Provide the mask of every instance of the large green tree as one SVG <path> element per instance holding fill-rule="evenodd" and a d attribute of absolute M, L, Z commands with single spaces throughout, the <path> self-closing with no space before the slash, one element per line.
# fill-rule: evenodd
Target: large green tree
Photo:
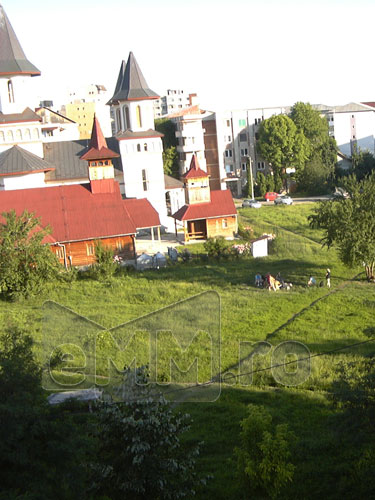
<path fill-rule="evenodd" d="M 301 131 L 297 127 L 291 118 L 285 115 L 275 115 L 270 118 L 262 122 L 259 131 L 259 138 L 257 146 L 260 153 L 269 163 L 274 173 L 281 174 L 287 167 L 293 167 L 297 171 L 304 167 L 310 156 L 311 151 L 311 147 L 309 142 Z"/>
<path fill-rule="evenodd" d="M 308 103 L 298 102 L 292 107 L 290 116 L 296 126 L 298 131 L 304 135 L 308 141 L 310 146 L 310 152 L 307 160 L 303 168 L 298 171 L 297 179 L 301 188 L 314 194 L 325 189 L 327 182 L 333 175 L 337 159 L 337 145 L 335 139 L 329 136 L 329 127 L 326 118 L 321 116 L 318 110 L 316 110 Z"/>
<path fill-rule="evenodd" d="M 341 260 L 344 264 L 351 267 L 365 265 L 367 279 L 371 279 L 374 275 L 375 259 L 375 172 L 359 183 L 353 175 L 343 181 L 343 187 L 349 194 L 348 198 L 341 197 L 337 199 L 321 202 L 309 219 L 312 227 L 323 229 L 324 233 L 322 243 L 329 248 L 336 245 Z"/>
<path fill-rule="evenodd" d="M 51 251 L 48 245 L 43 244 L 43 240 L 51 231 L 47 228 L 41 228 L 40 219 L 25 210 L 19 217 L 14 210 L 2 214 L 4 221 L 0 226 L 0 292 L 3 296 L 13 299 L 19 296 L 26 296 L 37 292 L 49 283 L 57 274 L 61 267 L 56 257 Z"/>

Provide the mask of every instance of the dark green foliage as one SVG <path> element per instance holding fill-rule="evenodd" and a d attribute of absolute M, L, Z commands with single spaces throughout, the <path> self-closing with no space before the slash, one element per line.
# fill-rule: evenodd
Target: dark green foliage
<path fill-rule="evenodd" d="M 281 175 L 279 174 L 281 173 L 276 172 L 274 175 L 274 191 L 278 193 L 283 190 L 283 180 Z"/>
<path fill-rule="evenodd" d="M 275 186 L 274 175 L 273 175 L 270 173 L 265 176 L 266 184 L 266 192 L 274 192 L 275 190 Z"/>
<path fill-rule="evenodd" d="M 258 193 L 257 194 L 262 197 L 264 197 L 267 191 L 267 184 L 265 175 L 261 172 L 258 172 L 257 175 L 257 181 L 256 179 L 257 185 L 257 189 Z"/>
<path fill-rule="evenodd" d="M 37 293 L 47 286 L 49 282 L 57 276 L 62 267 L 48 245 L 43 244 L 43 239 L 52 231 L 40 228 L 40 220 L 32 214 L 25 211 L 21 216 L 17 216 L 14 210 L 8 213 L 2 213 L 5 221 L 0 227 L 0 292 L 3 297 L 13 299 L 23 296 L 29 296 Z"/>
<path fill-rule="evenodd" d="M 263 406 L 250 404 L 248 408 L 249 415 L 241 422 L 241 445 L 234 450 L 237 457 L 237 473 L 242 484 L 243 498 L 278 498 L 280 492 L 293 478 L 295 467 L 290 461 L 291 456 L 290 445 L 295 436 L 289 431 L 286 424 L 273 425 L 271 416 Z"/>
<path fill-rule="evenodd" d="M 367 151 L 362 152 L 355 149 L 352 155 L 352 171 L 355 175 L 358 180 L 362 180 L 375 170 L 375 158 L 371 152 Z"/>
<path fill-rule="evenodd" d="M 32 350 L 33 341 L 29 335 L 24 333 L 25 325 L 11 325 L 0 334 L 0 395 L 0 498 L 25 498 L 47 500 L 54 498 L 66 499 L 75 497 L 78 490 L 82 499 L 86 498 L 85 493 L 87 472 L 85 454 L 89 447 L 89 439 L 83 435 L 75 423 L 75 416 L 69 412 L 65 412 L 64 408 L 52 408 L 47 404 L 41 385 L 41 368 L 35 361 Z"/>
<path fill-rule="evenodd" d="M 335 167 L 337 160 L 337 145 L 335 139 L 329 136 L 329 129 L 327 120 L 323 117 L 321 117 L 318 111 L 313 109 L 309 103 L 298 102 L 292 108 L 290 116 L 299 131 L 304 134 L 310 145 L 310 153 L 304 168 L 298 171 L 296 176 L 299 188 L 309 194 L 318 194 L 327 191 L 327 181 L 333 177 Z"/>
<path fill-rule="evenodd" d="M 162 137 L 163 145 L 164 150 L 173 147 L 177 147 L 177 140 L 175 135 L 176 127 L 173 121 L 167 118 L 161 118 L 155 120 L 155 130 L 165 135 Z"/>
<path fill-rule="evenodd" d="M 374 275 L 375 261 L 375 219 L 373 215 L 375 211 L 375 172 L 363 181 L 357 182 L 354 176 L 349 177 L 343 181 L 343 186 L 349 194 L 349 199 L 341 198 L 320 203 L 314 214 L 309 217 L 311 227 L 323 229 L 324 233 L 322 243 L 328 247 L 336 246 L 341 260 L 344 264 L 351 267 L 361 265 L 365 265 L 367 279 L 372 279 Z"/>
<path fill-rule="evenodd" d="M 94 278 L 100 280 L 106 280 L 112 277 L 116 271 L 118 266 L 114 261 L 114 257 L 113 250 L 109 247 L 104 246 L 100 240 L 95 244 L 95 249 L 96 263 L 91 267 L 90 272 L 90 276 Z"/>
<path fill-rule="evenodd" d="M 296 126 L 292 119 L 285 115 L 275 115 L 270 118 L 262 122 L 259 131 L 259 139 L 257 144 L 260 154 L 268 161 L 271 166 L 273 173 L 282 173 L 287 167 L 293 167 L 297 170 L 303 168 L 310 155 L 311 147 L 309 142 L 304 135 Z"/>
<path fill-rule="evenodd" d="M 204 244 L 204 248 L 210 258 L 211 257 L 220 258 L 224 256 L 228 255 L 228 245 L 224 237 L 219 237 L 215 238 L 208 238 L 206 242 Z"/>
<path fill-rule="evenodd" d="M 168 148 L 163 151 L 163 163 L 164 173 L 168 175 L 172 176 L 179 179 L 179 160 L 177 151 L 175 146 L 171 146 L 173 147 Z"/>
<path fill-rule="evenodd" d="M 195 445 L 187 447 L 181 442 L 181 437 L 189 428 L 189 416 L 176 413 L 162 395 L 155 395 L 147 384 L 147 374 L 143 368 L 138 368 L 135 373 L 128 369 L 125 373 L 124 385 L 121 390 L 125 400 L 120 404 L 102 405 L 98 407 L 98 442 L 97 457 L 99 461 L 94 467 L 95 472 L 94 487 L 95 493 L 105 495 L 114 500 L 128 498 L 133 500 L 154 499 L 167 499 L 192 498 L 195 494 L 195 488 L 198 482 L 195 470 L 195 459 L 199 452 L 199 447 Z"/>

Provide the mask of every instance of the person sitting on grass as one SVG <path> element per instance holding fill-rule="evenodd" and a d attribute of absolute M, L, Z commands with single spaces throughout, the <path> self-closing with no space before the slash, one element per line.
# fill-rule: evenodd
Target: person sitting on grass
<path fill-rule="evenodd" d="M 262 277 L 258 272 L 255 276 L 255 286 L 258 287 L 262 287 L 263 283 Z"/>
<path fill-rule="evenodd" d="M 316 285 L 316 281 L 314 277 L 310 275 L 309 280 L 307 285 L 310 286 L 314 286 Z"/>

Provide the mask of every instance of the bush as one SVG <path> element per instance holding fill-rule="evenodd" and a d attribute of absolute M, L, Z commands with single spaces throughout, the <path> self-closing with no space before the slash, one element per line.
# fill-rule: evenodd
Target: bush
<path fill-rule="evenodd" d="M 52 231 L 48 229 L 40 229 L 40 219 L 25 211 L 19 217 L 14 210 L 10 212 L 2 214 L 6 222 L 0 225 L 0 292 L 6 299 L 14 299 L 34 295 L 42 290 L 52 279 L 56 278 L 61 268 L 58 260 L 49 247 L 43 243 L 44 238 Z"/>
<path fill-rule="evenodd" d="M 247 241 L 251 241 L 254 237 L 254 232 L 252 227 L 248 226 L 244 226 L 240 223 L 238 226 L 238 234 L 243 240 Z"/>
<path fill-rule="evenodd" d="M 226 241 L 223 237 L 218 237 L 216 238 L 208 238 L 206 242 L 204 243 L 204 247 L 209 257 L 221 258 L 222 257 L 226 255 L 228 255 L 228 249 Z"/>
<path fill-rule="evenodd" d="M 118 266 L 114 259 L 113 250 L 109 247 L 105 247 L 102 242 L 98 241 L 95 246 L 95 250 L 96 262 L 90 270 L 90 276 L 95 279 L 100 280 L 104 280 L 108 279 L 114 275 Z"/>

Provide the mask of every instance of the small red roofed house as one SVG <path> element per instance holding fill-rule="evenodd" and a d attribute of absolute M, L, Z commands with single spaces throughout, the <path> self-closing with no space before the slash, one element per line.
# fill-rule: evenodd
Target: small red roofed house
<path fill-rule="evenodd" d="M 192 240 L 206 239 L 212 237 L 222 236 L 228 238 L 233 238 L 238 229 L 237 218 L 237 211 L 234 204 L 231 192 L 228 190 L 217 190 L 211 191 L 209 185 L 209 175 L 199 167 L 198 160 L 194 154 L 191 161 L 190 169 L 185 173 L 183 177 L 185 192 L 185 205 L 172 215 L 176 221 L 181 221 L 183 225 L 185 243 Z"/>
<path fill-rule="evenodd" d="M 85 266 L 96 262 L 95 245 L 98 240 L 126 260 L 131 260 L 136 258 L 135 235 L 140 228 L 160 227 L 159 215 L 147 199 L 124 200 L 121 195 L 119 185 L 114 179 L 112 159 L 119 155 L 108 148 L 98 122 L 95 117 L 89 149 L 80 158 L 88 161 L 90 184 L 80 184 L 17 190 L 0 192 L 0 214 L 14 209 L 19 216 L 26 210 L 40 218 L 40 226 L 51 228 L 52 232 L 45 240 L 62 264 L 74 266 Z"/>

